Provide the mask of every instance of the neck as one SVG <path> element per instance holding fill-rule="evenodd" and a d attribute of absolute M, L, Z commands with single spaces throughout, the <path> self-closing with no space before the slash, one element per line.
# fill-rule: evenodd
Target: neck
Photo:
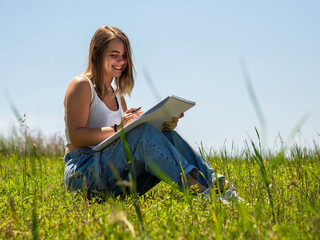
<path fill-rule="evenodd" d="M 111 89 L 111 84 L 113 80 L 113 78 L 105 77 L 104 78 L 104 82 L 105 86 L 107 89 Z"/>

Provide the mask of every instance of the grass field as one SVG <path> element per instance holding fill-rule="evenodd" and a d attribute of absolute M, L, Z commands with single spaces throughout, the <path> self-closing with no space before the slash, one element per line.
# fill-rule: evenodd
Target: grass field
<path fill-rule="evenodd" d="M 110 197 L 104 202 L 99 202 L 95 199 L 89 201 L 80 195 L 66 192 L 63 177 L 64 172 L 63 149 L 60 137 L 51 138 L 47 143 L 41 138 L 24 136 L 20 138 L 8 139 L 0 138 L 0 239 L 7 239 L 320 239 L 320 149 L 315 143 L 313 148 L 306 149 L 295 145 L 288 149 L 269 153 L 262 153 L 258 144 L 248 146 L 236 152 L 224 150 L 206 153 L 199 149 L 205 158 L 209 161 L 216 171 L 222 174 L 236 186 L 244 202 L 239 204 L 232 202 L 227 206 L 215 199 L 211 201 L 200 196 L 194 196 L 187 192 L 182 192 L 162 182 L 144 196 L 137 199 L 134 195 L 115 199 Z"/>

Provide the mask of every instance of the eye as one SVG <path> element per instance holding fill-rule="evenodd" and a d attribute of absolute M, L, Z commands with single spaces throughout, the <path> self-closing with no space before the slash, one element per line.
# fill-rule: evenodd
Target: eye
<path fill-rule="evenodd" d="M 113 58 L 117 58 L 119 56 L 115 54 L 111 54 L 109 55 Z"/>

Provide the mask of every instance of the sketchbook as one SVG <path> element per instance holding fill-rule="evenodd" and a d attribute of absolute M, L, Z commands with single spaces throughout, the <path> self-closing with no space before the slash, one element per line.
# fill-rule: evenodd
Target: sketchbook
<path fill-rule="evenodd" d="M 137 126 L 143 123 L 147 122 L 151 124 L 160 130 L 162 129 L 164 122 L 172 120 L 172 117 L 178 117 L 182 113 L 186 112 L 189 109 L 195 105 L 195 102 L 191 101 L 173 95 L 167 97 L 150 109 L 141 115 L 133 121 L 124 127 L 123 129 L 125 133 L 131 130 Z M 113 142 L 119 138 L 120 138 L 120 130 L 99 144 L 92 148 L 94 149 L 92 150 L 99 151 L 106 147 Z"/>

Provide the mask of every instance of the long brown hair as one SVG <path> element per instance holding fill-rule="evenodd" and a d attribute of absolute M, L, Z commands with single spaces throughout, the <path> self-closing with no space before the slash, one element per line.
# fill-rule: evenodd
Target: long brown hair
<path fill-rule="evenodd" d="M 120 78 L 115 78 L 115 82 L 116 86 L 115 94 L 119 94 L 122 96 L 126 94 L 130 94 L 132 90 L 134 85 L 133 67 L 131 48 L 129 40 L 125 33 L 116 27 L 112 27 L 102 26 L 97 30 L 92 38 L 90 45 L 89 53 L 88 66 L 84 74 L 86 76 L 91 80 L 100 98 L 104 98 L 106 92 L 106 88 L 103 79 L 103 54 L 110 41 L 117 38 L 122 40 L 125 48 L 127 59 L 127 65 Z"/>

